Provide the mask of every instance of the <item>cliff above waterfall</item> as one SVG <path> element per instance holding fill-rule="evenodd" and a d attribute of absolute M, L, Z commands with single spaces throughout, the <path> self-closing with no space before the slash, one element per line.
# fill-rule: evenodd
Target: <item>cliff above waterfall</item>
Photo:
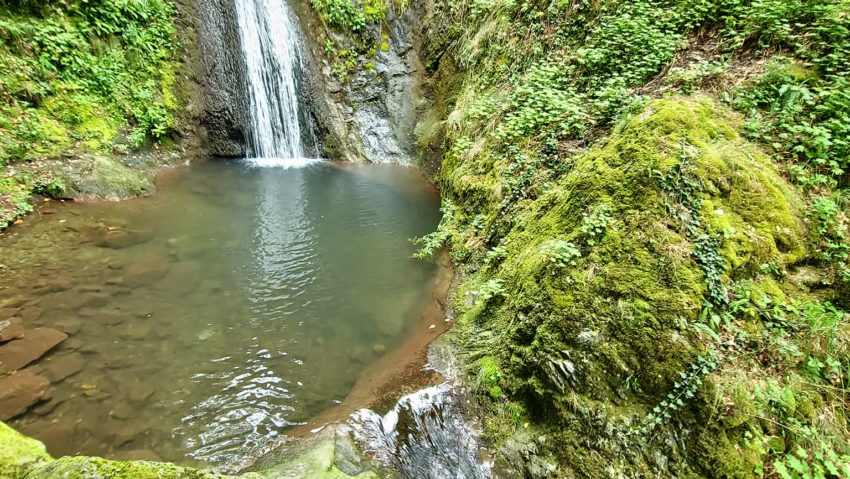
<path fill-rule="evenodd" d="M 348 1 L 294 0 L 293 4 L 301 22 L 308 51 L 307 78 L 307 94 L 322 141 L 322 155 L 328 159 L 376 163 L 412 164 L 418 155 L 415 139 L 415 127 L 418 115 L 427 105 L 422 90 L 426 81 L 426 71 L 419 59 L 416 29 L 424 13 L 423 4 L 380 0 L 358 3 Z"/>

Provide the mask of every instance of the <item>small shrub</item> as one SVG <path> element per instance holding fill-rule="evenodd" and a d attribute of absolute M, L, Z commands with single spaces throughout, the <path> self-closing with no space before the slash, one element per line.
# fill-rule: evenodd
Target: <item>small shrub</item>
<path fill-rule="evenodd" d="M 476 299 L 476 303 L 480 305 L 486 305 L 493 299 L 504 296 L 504 282 L 500 279 L 490 279 L 482 284 L 475 292 Z"/>
<path fill-rule="evenodd" d="M 613 221 L 610 211 L 610 207 L 606 204 L 601 204 L 588 213 L 584 213 L 582 222 L 581 231 L 584 235 L 585 241 L 589 246 L 595 245 L 604 235 L 608 227 Z"/>
<path fill-rule="evenodd" d="M 557 240 L 545 246 L 545 254 L 549 262 L 557 268 L 562 269 L 571 266 L 575 266 L 578 260 L 581 256 L 581 252 L 575 244 L 564 240 Z"/>

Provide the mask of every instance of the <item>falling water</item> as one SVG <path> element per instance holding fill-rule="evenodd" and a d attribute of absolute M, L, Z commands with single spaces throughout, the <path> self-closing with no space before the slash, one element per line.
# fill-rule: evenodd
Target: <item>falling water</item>
<path fill-rule="evenodd" d="M 299 35 L 292 13 L 284 0 L 235 0 L 243 55 L 245 60 L 251 123 L 250 154 L 257 164 L 265 166 L 297 166 L 306 162 L 302 138 L 301 103 L 299 99 L 298 76 L 302 62 Z"/>

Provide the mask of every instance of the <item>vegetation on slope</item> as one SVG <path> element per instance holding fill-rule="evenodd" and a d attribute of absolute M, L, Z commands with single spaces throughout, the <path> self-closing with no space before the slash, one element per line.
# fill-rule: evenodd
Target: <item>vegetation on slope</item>
<path fill-rule="evenodd" d="M 110 154 L 136 149 L 148 140 L 163 140 L 174 126 L 176 110 L 179 106 L 175 96 L 176 46 L 174 21 L 175 9 L 170 0 L 114 0 L 45 2 L 26 0 L 2 0 L 0 4 L 0 140 L 0 194 L 2 198 L 0 226 L 30 208 L 27 201 L 30 191 L 58 196 L 65 187 L 61 178 L 42 168 L 26 169 L 21 164 L 91 153 Z"/>
<path fill-rule="evenodd" d="M 312 32 L 322 43 L 325 54 L 331 63 L 334 76 L 340 80 L 347 80 L 354 71 L 361 69 L 375 70 L 374 58 L 381 52 L 387 52 L 390 48 L 390 25 L 386 21 L 407 10 L 410 0 L 366 0 L 358 2 L 351 0 L 310 0 L 310 5 L 324 24 L 324 31 Z"/>
<path fill-rule="evenodd" d="M 850 124 L 850 3 L 844 0 L 777 0 L 565 1 L 466 0 L 436 1 L 427 24 L 426 57 L 436 76 L 436 105 L 420 125 L 420 145 L 446 153 L 439 179 L 445 193 L 445 217 L 439 231 L 423 240 L 423 256 L 448 243 L 465 279 L 453 299 L 459 313 L 459 331 L 489 414 L 487 432 L 501 452 L 503 466 L 541 477 L 677 476 L 682 477 L 845 477 L 850 474 L 850 432 L 847 425 L 850 329 L 850 294 L 848 210 L 850 180 L 847 135 Z"/>

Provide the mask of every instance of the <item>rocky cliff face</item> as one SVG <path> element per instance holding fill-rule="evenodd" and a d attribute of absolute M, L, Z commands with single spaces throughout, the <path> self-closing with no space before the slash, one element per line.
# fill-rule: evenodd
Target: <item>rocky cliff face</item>
<path fill-rule="evenodd" d="M 248 103 L 244 75 L 245 69 L 240 49 L 234 0 L 180 0 L 180 6 L 183 20 L 193 33 L 195 46 L 192 50 L 193 57 L 187 60 L 189 74 L 197 92 L 193 114 L 198 124 L 204 131 L 200 132 L 205 138 L 204 146 L 206 153 L 212 156 L 231 158 L 244 157 L 246 150 Z"/>
<path fill-rule="evenodd" d="M 414 131 L 422 96 L 419 92 L 422 86 L 424 70 L 419 60 L 414 41 L 414 29 L 421 10 L 417 2 L 399 12 L 390 1 L 383 23 L 367 24 L 356 34 L 331 28 L 322 20 L 305 0 L 293 0 L 293 5 L 301 23 L 309 53 L 307 69 L 308 98 L 322 141 L 322 156 L 332 159 L 360 162 L 410 164 L 415 152 Z"/>

